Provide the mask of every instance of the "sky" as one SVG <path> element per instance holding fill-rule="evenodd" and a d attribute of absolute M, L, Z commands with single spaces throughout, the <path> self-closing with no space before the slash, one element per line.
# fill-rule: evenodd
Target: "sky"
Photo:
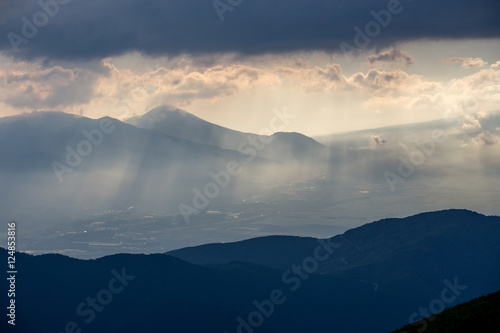
<path fill-rule="evenodd" d="M 266 128 L 277 110 L 296 115 L 286 130 L 313 136 L 331 133 L 438 119 L 466 111 L 487 112 L 500 110 L 500 2 L 491 0 L 474 1 L 386 0 L 182 0 L 68 0 L 14 1 L 0 0 L 0 117 L 35 111 L 62 111 L 94 118 L 109 116 L 122 119 L 143 114 L 155 107 L 164 104 L 183 109 L 209 121 L 237 130 L 257 133 Z"/>

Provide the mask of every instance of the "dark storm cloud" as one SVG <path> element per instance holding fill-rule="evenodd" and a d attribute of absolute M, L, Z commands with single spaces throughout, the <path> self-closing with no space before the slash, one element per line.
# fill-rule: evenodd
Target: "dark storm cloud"
<path fill-rule="evenodd" d="M 413 57 L 407 53 L 403 51 L 396 49 L 386 52 L 380 53 L 376 55 L 371 55 L 367 57 L 368 62 L 373 65 L 374 64 L 387 62 L 385 63 L 395 63 L 399 62 L 406 66 L 412 65 L 415 61 Z"/>
<path fill-rule="evenodd" d="M 100 58 L 136 51 L 149 55 L 175 55 L 186 53 L 195 55 L 233 52 L 245 55 L 310 50 L 338 51 L 341 43 L 355 45 L 356 26 L 364 33 L 367 22 L 376 22 L 374 14 L 393 6 L 399 13 L 391 15 L 390 20 L 379 17 L 379 31 L 372 25 L 375 32 L 372 37 L 358 39 L 357 47 L 379 49 L 397 42 L 418 39 L 500 37 L 500 2 L 496 0 L 471 1 L 467 0 L 401 0 L 400 6 L 392 0 L 223 0 L 225 4 L 232 3 L 231 10 L 223 13 L 224 21 L 220 21 L 212 0 L 48 0 L 35 1 L 21 0 L 12 1 L 0 0 L 0 50 L 6 54 L 16 54 L 19 58 L 29 59 L 41 57 L 67 60 Z M 51 5 L 46 7 L 49 14 L 42 14 L 39 2 Z M 15 52 L 12 47 L 13 43 L 19 49 Z M 40 27 L 32 26 L 34 19 Z"/>

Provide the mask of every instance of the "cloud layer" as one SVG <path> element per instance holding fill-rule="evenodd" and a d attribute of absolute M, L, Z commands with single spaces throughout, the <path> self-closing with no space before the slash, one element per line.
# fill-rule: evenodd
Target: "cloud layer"
<path fill-rule="evenodd" d="M 20 0 L 16 1 L 2 1 L 0 12 L 0 51 L 26 59 L 42 57 L 71 60 L 103 58 L 137 51 L 147 55 L 218 54 L 227 52 L 247 55 L 318 50 L 330 52 L 339 52 L 341 42 L 354 46 L 361 43 L 363 48 L 380 49 L 398 42 L 421 39 L 460 38 L 488 38 L 500 36 L 500 1 L 486 0 L 479 2 L 464 0 L 444 0 L 439 2 L 428 0 L 411 1 L 407 0 L 365 0 L 356 1 L 336 0 L 269 0 L 231 1 L 240 4 L 223 13 L 224 21 L 220 21 L 212 0 L 157 1 L 153 0 L 88 0 L 84 1 L 66 0 L 41 0 L 45 11 L 37 1 Z M 368 37 L 357 37 L 359 30 Z"/>

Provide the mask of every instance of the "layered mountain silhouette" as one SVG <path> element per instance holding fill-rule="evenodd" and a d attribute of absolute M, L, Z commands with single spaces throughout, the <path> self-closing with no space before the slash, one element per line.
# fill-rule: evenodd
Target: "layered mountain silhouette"
<path fill-rule="evenodd" d="M 500 246 L 497 241 L 500 233 L 500 217 L 487 216 L 464 210 L 451 210 L 420 214 L 404 219 L 387 219 L 365 225 L 329 239 L 320 240 L 308 238 L 284 237 L 260 238 L 232 244 L 210 245 L 170 252 L 178 257 L 187 258 L 195 264 L 167 255 L 115 255 L 87 261 L 56 255 L 34 256 L 18 253 L 17 264 L 21 271 L 16 282 L 17 332 L 61 332 L 68 325 L 95 332 L 171 331 L 176 332 L 388 332 L 404 325 L 409 319 L 420 320 L 426 316 L 418 314 L 421 307 L 439 313 L 443 306 L 449 307 L 500 289 Z M 1 249 L 1 259 L 6 260 L 7 252 Z M 2 321 L 2 331 L 7 331 L 6 321 Z M 7 288 L 7 281 L 3 279 L 2 288 Z"/>
<path fill-rule="evenodd" d="M 421 214 L 402 219 L 386 219 L 368 224 L 348 231 L 330 239 L 333 243 L 342 244 L 327 260 L 319 265 L 317 272 L 342 277 L 376 282 L 379 289 L 405 288 L 399 284 L 410 276 L 414 279 L 415 286 L 425 286 L 425 280 L 439 279 L 447 274 L 452 274 L 476 281 L 479 286 L 493 292 L 500 281 L 499 253 L 500 247 L 492 235 L 500 235 L 500 218 L 486 216 L 466 210 L 448 210 Z M 168 254 L 195 264 L 227 264 L 234 261 L 240 261 L 279 269 L 283 269 L 303 260 L 304 253 L 312 253 L 317 243 L 317 239 L 296 237 L 270 236 L 240 242 L 225 244 L 210 244 L 171 251 Z M 479 271 L 494 273 L 481 276 L 474 275 Z"/>

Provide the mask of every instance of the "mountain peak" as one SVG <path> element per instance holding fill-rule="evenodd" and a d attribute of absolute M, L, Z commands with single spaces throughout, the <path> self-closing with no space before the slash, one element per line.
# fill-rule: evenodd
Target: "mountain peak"
<path fill-rule="evenodd" d="M 153 124 L 158 122 L 167 121 L 165 120 L 171 121 L 180 120 L 185 118 L 189 118 L 202 120 L 190 113 L 181 109 L 166 105 L 162 105 L 153 109 L 141 116 L 132 117 L 124 121 L 133 125 L 140 125 L 144 127 L 149 127 Z"/>
<path fill-rule="evenodd" d="M 146 113 L 145 115 L 152 116 L 162 115 L 169 114 L 175 114 L 185 116 L 193 116 L 192 114 L 184 110 L 170 106 L 166 105 L 162 105 L 155 108 Z"/>

